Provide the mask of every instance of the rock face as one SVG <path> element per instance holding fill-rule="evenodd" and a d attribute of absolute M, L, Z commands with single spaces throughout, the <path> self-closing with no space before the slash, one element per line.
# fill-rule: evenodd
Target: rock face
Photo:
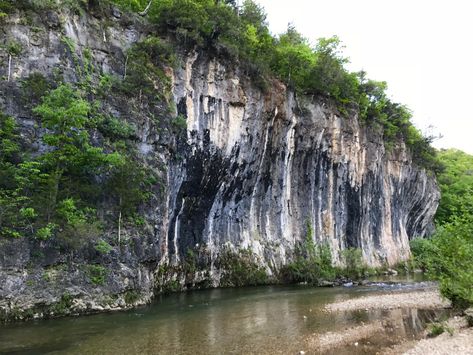
<path fill-rule="evenodd" d="M 236 247 L 251 249 L 273 268 L 286 263 L 291 257 L 295 246 L 311 228 L 316 242 L 330 245 L 334 258 L 339 261 L 340 252 L 349 247 L 362 249 L 364 258 L 370 265 L 393 264 L 409 257 L 409 237 L 426 235 L 436 209 L 439 195 L 434 179 L 411 164 L 409 155 L 403 145 L 398 146 L 391 152 L 386 152 L 381 135 L 360 124 L 356 114 L 343 118 L 330 104 L 319 99 L 297 99 L 279 83 L 274 82 L 271 92 L 265 95 L 217 62 L 190 56 L 183 68 L 174 74 L 174 96 L 179 112 L 187 117 L 188 128 L 187 138 L 190 149 L 178 177 L 173 177 L 168 184 L 178 184 L 177 193 L 171 195 L 168 235 L 166 249 L 170 259 L 177 261 L 187 248 L 192 248 L 194 244 L 206 244 L 215 255 L 221 246 L 229 243 Z"/>
<path fill-rule="evenodd" d="M 172 82 L 172 106 L 187 122 L 186 136 L 180 139 L 158 132 L 146 117 L 135 120 L 139 134 L 138 147 L 145 160 L 165 165 L 161 172 L 164 194 L 145 214 L 151 227 L 141 235 L 129 237 L 131 242 L 120 249 L 116 247 L 107 255 L 99 255 L 91 246 L 72 257 L 60 255 L 52 244 L 28 240 L 0 240 L 0 314 L 12 317 L 12 313 L 33 317 L 124 308 L 149 301 L 163 280 L 171 280 L 182 287 L 206 280 L 205 286 L 222 285 L 222 255 L 229 251 L 249 250 L 255 262 L 273 275 L 292 259 L 296 246 L 301 244 L 310 231 L 316 243 L 325 243 L 330 246 L 335 263 L 339 263 L 342 250 L 349 248 L 361 248 L 366 262 L 371 265 L 394 264 L 409 257 L 409 238 L 428 235 L 439 198 L 439 192 L 434 178 L 414 165 L 402 142 L 387 152 L 380 131 L 361 123 L 355 112 L 342 116 L 331 102 L 319 97 L 297 97 L 277 81 L 272 81 L 267 92 L 261 90 L 233 64 L 226 64 L 203 53 L 188 53 L 181 58 L 181 67 L 167 72 Z M 61 37 L 65 35 L 74 40 L 78 52 L 89 47 L 96 72 L 122 76 L 126 63 L 125 50 L 145 36 L 137 25 L 118 16 L 110 16 L 107 29 L 99 17 L 50 16 L 32 32 L 27 26 L 14 21 L 2 28 L 2 41 L 13 38 L 23 44 L 22 56 L 14 59 L 10 83 L 2 82 L 0 103 L 4 112 L 16 118 L 24 134 L 34 145 L 40 130 L 17 99 L 20 80 L 37 71 L 50 78 L 58 67 L 66 81 L 74 81 L 76 73 L 71 58 L 67 58 Z M 199 251 L 199 269 L 184 278 L 178 271 L 190 249 Z M 105 265 L 107 271 L 104 285 L 93 284 L 87 278 L 95 264 Z M 0 75 L 6 75 L 6 53 L 1 58 Z M 39 250 L 43 256 L 34 258 Z"/>

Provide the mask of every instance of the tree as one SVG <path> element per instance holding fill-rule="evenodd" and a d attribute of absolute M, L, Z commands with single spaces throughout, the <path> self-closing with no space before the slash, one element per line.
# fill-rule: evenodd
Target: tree
<path fill-rule="evenodd" d="M 315 63 L 315 56 L 306 39 L 299 34 L 292 25 L 289 25 L 287 31 L 279 37 L 275 50 L 274 57 L 272 63 L 272 68 L 282 80 L 289 84 L 294 89 L 300 89 L 304 91 L 308 83 L 308 76 Z"/>
<path fill-rule="evenodd" d="M 62 84 L 43 98 L 41 105 L 37 106 L 33 111 L 41 117 L 41 124 L 49 131 L 42 137 L 43 142 L 50 147 L 49 151 L 40 157 L 44 170 L 50 175 L 49 184 L 49 195 L 48 204 L 45 208 L 48 222 L 52 219 L 58 200 L 58 194 L 62 191 L 75 191 L 74 187 L 69 184 L 79 179 L 79 185 L 87 183 L 87 177 L 105 172 L 122 161 L 122 157 L 117 153 L 105 154 L 102 148 L 91 146 L 87 125 L 93 121 L 88 118 L 91 108 L 88 102 L 82 99 L 79 92 L 73 89 L 70 85 Z"/>
<path fill-rule="evenodd" d="M 411 247 L 415 258 L 425 269 L 429 277 L 439 281 L 441 294 L 452 301 L 453 305 L 459 308 L 466 308 L 473 304 L 473 215 L 462 215 L 453 217 L 450 221 L 440 226 L 431 240 L 419 239 L 413 239 Z"/>
<path fill-rule="evenodd" d="M 149 198 L 149 187 L 154 182 L 152 173 L 139 166 L 137 166 L 133 169 L 128 168 L 131 162 L 128 164 L 117 165 L 113 170 L 107 182 L 106 189 L 108 195 L 112 197 L 115 201 L 114 205 L 117 218 L 118 242 L 120 243 L 121 236 L 122 222 L 124 218 L 133 216 L 136 212 L 138 206 Z"/>
<path fill-rule="evenodd" d="M 27 227 L 30 233 L 34 232 L 33 224 L 37 216 L 37 214 L 32 203 L 32 197 L 36 189 L 38 189 L 39 181 L 42 177 L 40 172 L 38 163 L 30 162 L 24 162 L 21 154 L 20 141 L 20 136 L 13 118 L 0 114 L 0 225 L 0 235 L 11 237 L 19 237 L 23 235 Z"/>
<path fill-rule="evenodd" d="M 359 90 L 358 88 L 359 82 L 356 74 L 347 72 L 343 65 L 348 64 L 348 59 L 342 56 L 342 51 L 343 47 L 339 38 L 335 36 L 330 38 L 320 38 L 315 48 L 315 55 L 316 57 L 315 64 L 311 69 L 310 76 L 309 91 L 313 93 L 327 95 L 344 104 L 356 101 Z"/>
<path fill-rule="evenodd" d="M 441 191 L 441 198 L 436 216 L 436 222 L 442 224 L 462 215 L 473 215 L 473 156 L 456 149 L 450 149 L 446 150 L 441 150 L 438 154 L 440 162 L 444 165 L 443 171 L 436 175 Z"/>

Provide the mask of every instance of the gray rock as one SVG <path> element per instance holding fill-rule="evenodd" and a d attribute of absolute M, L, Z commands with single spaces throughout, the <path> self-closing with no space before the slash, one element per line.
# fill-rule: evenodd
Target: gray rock
<path fill-rule="evenodd" d="M 112 10 L 112 15 L 116 18 L 118 19 L 121 18 L 122 15 L 119 9 L 115 7 L 113 7 Z"/>
<path fill-rule="evenodd" d="M 59 28 L 61 24 L 58 14 L 54 11 L 48 11 L 46 14 L 45 21 L 48 27 L 52 29 L 59 29 Z"/>
<path fill-rule="evenodd" d="M 318 285 L 322 287 L 331 287 L 335 286 L 335 282 L 323 280 L 319 282 Z"/>
<path fill-rule="evenodd" d="M 466 317 L 467 322 L 470 327 L 473 327 L 473 308 L 468 308 L 468 309 L 464 311 L 464 313 Z"/>

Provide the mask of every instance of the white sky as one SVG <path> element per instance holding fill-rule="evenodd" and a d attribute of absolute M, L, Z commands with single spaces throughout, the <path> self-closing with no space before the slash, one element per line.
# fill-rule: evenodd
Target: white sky
<path fill-rule="evenodd" d="M 289 22 L 293 23 L 302 34 L 314 43 L 317 38 L 338 35 L 346 47 L 344 53 L 352 60 L 349 69 L 354 71 L 365 70 L 371 79 L 387 81 L 389 88 L 388 92 L 393 100 L 407 105 L 414 113 L 413 122 L 424 132 L 429 132 L 428 127 L 433 125 L 433 134 L 441 133 L 444 137 L 433 144 L 437 147 L 454 147 L 473 154 L 473 98 L 473 3 L 468 0 L 430 1 L 422 0 L 255 0 L 266 9 L 271 32 L 278 34 L 285 31 Z"/>

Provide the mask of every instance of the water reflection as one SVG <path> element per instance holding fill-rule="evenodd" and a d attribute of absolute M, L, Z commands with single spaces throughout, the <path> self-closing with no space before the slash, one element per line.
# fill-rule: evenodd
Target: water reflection
<path fill-rule="evenodd" d="M 337 354 L 358 352 L 369 353 L 407 337 L 417 336 L 423 329 L 426 321 L 440 316 L 436 312 L 407 309 L 384 311 L 363 311 L 328 314 L 323 309 L 325 304 L 375 293 L 379 290 L 363 288 L 338 288 L 318 289 L 306 287 L 263 287 L 259 288 L 198 291 L 162 297 L 151 306 L 128 312 L 11 325 L 0 327 L 0 353 L 97 354 L 158 354 L 275 353 L 296 353 L 301 350 L 317 353 L 320 349 L 308 347 L 308 340 L 323 336 L 328 332 L 348 333 L 347 329 L 381 322 L 382 332 L 378 329 L 364 338 L 360 347 L 353 350 L 351 341 L 338 344 L 330 351 Z"/>

